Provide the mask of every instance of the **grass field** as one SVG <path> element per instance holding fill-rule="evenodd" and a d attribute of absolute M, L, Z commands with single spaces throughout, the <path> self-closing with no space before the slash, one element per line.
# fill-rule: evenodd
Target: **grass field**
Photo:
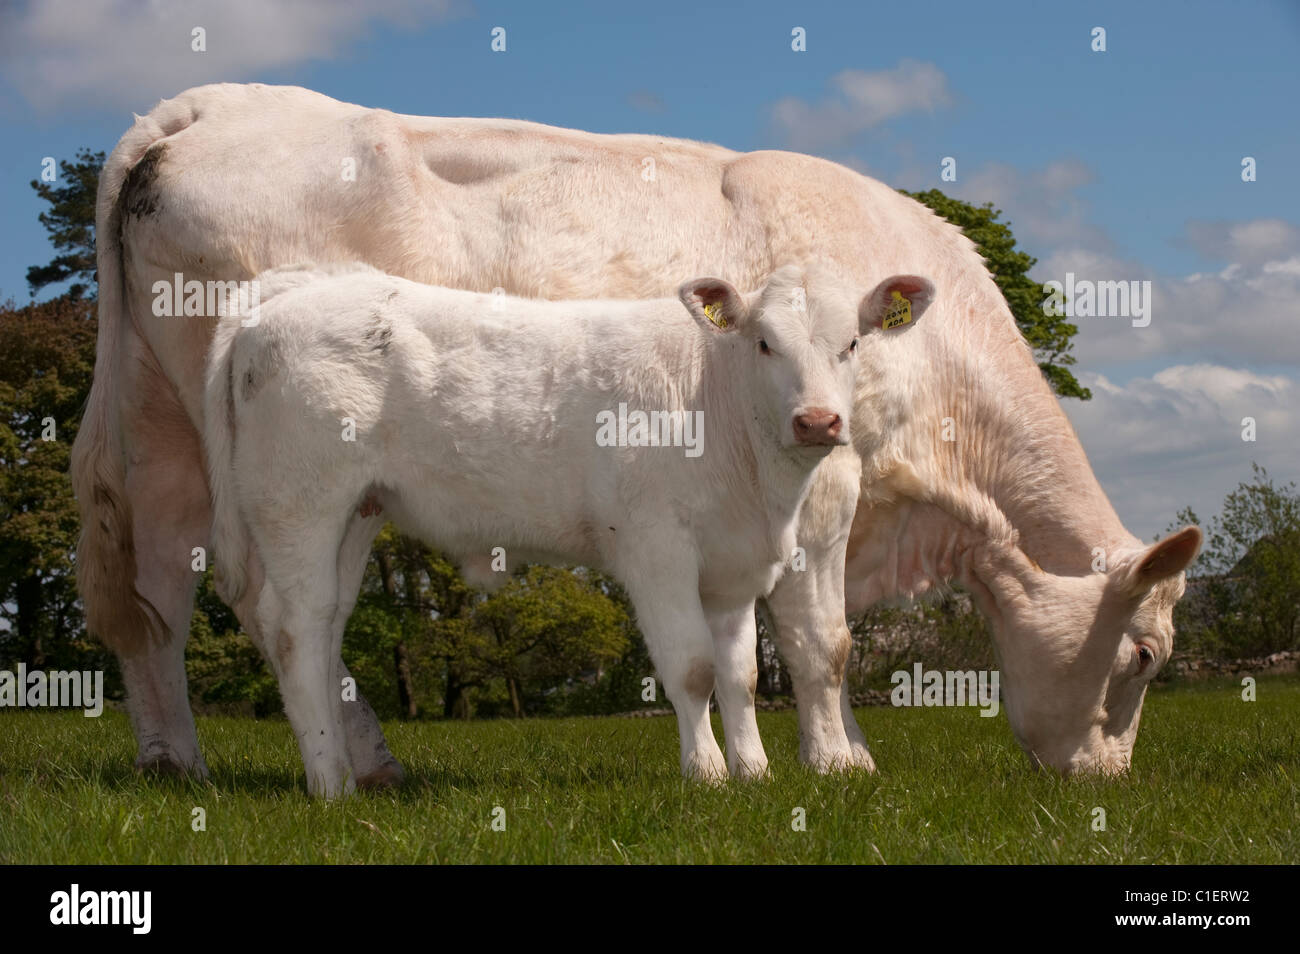
<path fill-rule="evenodd" d="M 207 784 L 139 777 L 130 769 L 135 747 L 124 715 L 113 712 L 88 720 L 78 712 L 5 711 L 0 717 L 0 863 L 258 863 L 623 862 L 1054 863 L 1293 863 L 1300 859 L 1300 681 L 1293 677 L 1261 678 L 1256 703 L 1242 702 L 1238 683 L 1223 682 L 1153 690 L 1147 697 L 1133 773 L 1119 781 L 1067 780 L 1030 770 L 1003 717 L 980 718 L 976 709 L 866 709 L 858 712 L 881 770 L 878 775 L 817 776 L 797 765 L 797 726 L 793 711 L 759 715 L 774 778 L 713 788 L 686 783 L 677 776 L 676 720 L 602 718 L 387 725 L 391 747 L 408 768 L 408 782 L 397 792 L 361 795 L 333 804 L 307 800 L 298 756 L 287 722 L 202 717 L 198 730 L 213 778 Z M 192 831 L 192 809 L 206 811 L 206 831 Z M 805 809 L 806 831 L 792 830 L 795 808 Z M 492 830 L 493 812 L 504 808 L 506 831 Z M 1106 831 L 1091 829 L 1098 806 L 1106 812 Z"/>

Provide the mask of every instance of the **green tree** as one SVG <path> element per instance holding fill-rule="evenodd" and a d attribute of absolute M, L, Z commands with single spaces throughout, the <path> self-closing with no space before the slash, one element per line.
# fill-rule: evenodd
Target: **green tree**
<path fill-rule="evenodd" d="M 103 656 L 97 645 L 86 641 L 73 576 L 72 553 L 80 523 L 67 472 L 72 441 L 75 437 L 94 362 L 96 325 L 91 303 L 62 297 L 17 308 L 12 302 L 0 307 L 0 617 L 6 624 L 3 655 L 32 665 L 82 669 L 74 663 Z"/>
<path fill-rule="evenodd" d="M 1034 353 L 1041 371 L 1057 396 L 1091 399 L 1091 391 L 1080 384 L 1068 368 L 1077 362 L 1072 353 L 1072 339 L 1078 332 L 1077 326 L 1066 321 L 1064 317 L 1045 315 L 1042 306 L 1044 296 L 1041 285 L 1028 277 L 1028 272 L 1036 263 L 1037 259 L 1016 248 L 1016 241 L 1008 225 L 997 220 L 1002 211 L 994 209 L 991 202 L 975 207 L 934 189 L 915 193 L 904 192 L 960 228 L 976 245 L 996 283 L 1006 299 L 1018 326 Z"/>
<path fill-rule="evenodd" d="M 594 681 L 630 647 L 626 634 L 627 617 L 622 607 L 598 589 L 599 575 L 584 569 L 571 571 L 544 566 L 529 566 L 475 608 L 471 624 L 491 636 L 486 662 L 487 672 L 505 682 L 513 715 L 524 715 L 526 696 L 532 696 L 533 709 L 540 708 L 542 694 L 564 688 L 571 679 L 589 671 Z"/>
<path fill-rule="evenodd" d="M 1177 604 L 1175 623 L 1181 636 L 1187 635 L 1186 646 L 1205 654 L 1224 656 L 1253 656 L 1300 647 L 1300 501 L 1295 482 L 1277 486 L 1262 466 L 1252 462 L 1252 476 L 1225 497 L 1222 511 L 1206 528 L 1206 541 L 1202 554 L 1190 570 L 1188 598 Z M 1168 530 L 1190 523 L 1201 523 L 1191 508 L 1183 509 Z"/>
<path fill-rule="evenodd" d="M 358 603 L 345 631 L 344 656 L 363 691 L 379 715 L 409 718 L 439 709 L 444 718 L 509 712 L 516 715 L 562 709 L 554 697 L 568 694 L 574 676 L 595 670 L 597 681 L 628 652 L 632 629 L 620 591 L 613 582 L 591 571 L 534 566 L 522 568 L 491 595 L 468 585 L 449 561 L 420 542 L 399 535 L 386 525 L 376 541 Z"/>
<path fill-rule="evenodd" d="M 99 177 L 106 155 L 83 147 L 78 151 L 76 161 L 63 164 L 59 177 L 63 184 L 32 180 L 30 185 L 40 197 L 50 203 L 50 208 L 38 216 L 50 235 L 50 242 L 59 253 L 49 264 L 28 267 L 27 280 L 32 296 L 46 286 L 74 280 L 66 295 L 74 299 L 83 297 L 95 281 L 96 264 L 95 251 L 95 205 Z"/>

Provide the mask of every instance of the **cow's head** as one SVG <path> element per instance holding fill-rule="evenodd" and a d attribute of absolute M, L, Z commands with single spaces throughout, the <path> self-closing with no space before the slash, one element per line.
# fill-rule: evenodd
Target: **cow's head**
<path fill-rule="evenodd" d="M 915 276 L 897 276 L 887 279 L 860 300 L 825 268 L 787 265 L 773 273 L 761 290 L 743 296 L 727 281 L 705 277 L 682 284 L 678 297 L 710 335 L 731 336 L 745 354 L 759 423 L 783 447 L 819 458 L 836 446 L 850 444 L 850 426 L 860 337 L 894 327 L 904 328 L 919 318 L 934 298 L 935 288 L 929 280 Z"/>
<path fill-rule="evenodd" d="M 1004 705 L 1014 734 L 1031 759 L 1065 773 L 1122 773 L 1129 768 L 1146 687 L 1171 656 L 1173 640 L 1172 611 L 1184 588 L 1183 572 L 1195 557 L 1203 536 L 1197 527 L 1187 527 L 1152 546 L 1116 554 L 1107 572 L 1078 576 L 1059 576 L 1044 572 L 1013 544 L 986 544 L 975 551 L 967 580 L 973 595 L 991 622 L 1000 665 Z"/>

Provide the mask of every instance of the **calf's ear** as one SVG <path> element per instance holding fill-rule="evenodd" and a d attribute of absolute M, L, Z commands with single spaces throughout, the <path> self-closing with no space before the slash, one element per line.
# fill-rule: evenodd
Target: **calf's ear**
<path fill-rule="evenodd" d="M 706 277 L 692 280 L 681 285 L 678 290 L 679 297 L 687 309 L 706 330 L 716 333 L 736 332 L 747 320 L 749 310 L 738 291 L 729 283 L 720 279 Z"/>
<path fill-rule="evenodd" d="M 1123 563 L 1116 571 L 1122 576 L 1120 582 L 1128 595 L 1135 598 L 1144 597 L 1157 583 L 1183 572 L 1197 555 L 1203 539 L 1200 527 L 1188 526 L 1151 546 Z"/>
<path fill-rule="evenodd" d="M 860 333 L 866 334 L 874 329 L 887 331 L 906 328 L 916 322 L 932 303 L 936 294 L 935 286 L 929 279 L 915 275 L 896 275 L 884 280 L 863 298 L 859 308 Z"/>

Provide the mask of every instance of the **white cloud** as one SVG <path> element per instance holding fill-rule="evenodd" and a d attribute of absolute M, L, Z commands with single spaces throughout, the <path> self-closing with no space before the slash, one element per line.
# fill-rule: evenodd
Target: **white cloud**
<path fill-rule="evenodd" d="M 1074 158 L 1051 162 L 1039 169 L 1021 169 L 1005 163 L 989 163 L 973 171 L 958 168 L 957 182 L 940 186 L 958 198 L 979 205 L 989 201 L 1004 213 L 999 220 L 1011 224 L 1019 246 L 1030 248 L 1053 247 L 1068 242 L 1074 246 L 1096 250 L 1108 250 L 1113 246 L 1104 231 L 1088 222 L 1089 209 L 1086 202 L 1077 194 L 1079 189 L 1096 181 L 1094 172 L 1084 163 Z"/>
<path fill-rule="evenodd" d="M 1157 275 L 1145 266 L 1086 249 L 1066 248 L 1047 257 L 1031 272 L 1036 281 L 1065 280 L 1066 272 L 1073 272 L 1076 281 L 1151 281 L 1151 321 L 1147 327 L 1137 328 L 1126 318 L 1073 318 L 1079 329 L 1074 352 L 1081 367 L 1109 367 L 1127 362 L 1164 358 L 1186 361 L 1207 361 L 1219 364 L 1300 365 L 1300 233 L 1296 234 L 1290 251 L 1271 240 L 1268 248 L 1281 256 L 1278 260 L 1235 262 L 1216 272 L 1192 274 L 1181 278 Z M 1253 230 L 1242 227 L 1235 234 L 1249 236 Z"/>
<path fill-rule="evenodd" d="M 784 97 L 772 106 L 772 120 L 787 143 L 796 148 L 811 149 L 842 145 L 868 129 L 907 113 L 919 111 L 931 112 L 952 102 L 946 76 L 935 64 L 903 59 L 895 69 L 870 72 L 849 69 L 836 74 L 831 80 L 832 94 L 815 104 L 795 97 Z"/>
<path fill-rule="evenodd" d="M 432 20 L 446 19 L 459 11 L 459 0 L 303 0 L 103 0 L 91 4 L 80 0 L 41 0 L 24 5 L 0 4 L 0 51 L 5 79 L 34 109 L 56 112 L 72 104 L 125 106 L 142 113 L 159 99 L 203 82 L 246 80 L 262 71 L 337 56 L 376 20 L 413 28 Z M 192 29 L 204 28 L 206 53 L 192 50 Z"/>
<path fill-rule="evenodd" d="M 1283 375 L 1264 376 L 1240 369 L 1203 363 L 1168 367 L 1148 378 L 1138 378 L 1119 386 L 1100 375 L 1084 373 L 1079 378 L 1094 391 L 1091 402 L 1062 402 L 1084 446 L 1098 478 L 1127 527 L 1144 540 L 1165 529 L 1182 507 L 1190 505 L 1205 521 L 1220 511 L 1225 494 L 1250 476 L 1250 461 L 1260 462 L 1281 479 L 1288 480 L 1300 473 L 1300 388 L 1295 378 Z M 1256 441 L 1242 441 L 1243 418 L 1254 418 Z"/>
<path fill-rule="evenodd" d="M 1260 219 L 1241 222 L 1192 220 L 1186 224 L 1181 242 L 1193 248 L 1208 259 L 1240 264 L 1246 266 L 1260 266 L 1271 260 L 1300 248 L 1300 229 L 1281 219 Z"/>

